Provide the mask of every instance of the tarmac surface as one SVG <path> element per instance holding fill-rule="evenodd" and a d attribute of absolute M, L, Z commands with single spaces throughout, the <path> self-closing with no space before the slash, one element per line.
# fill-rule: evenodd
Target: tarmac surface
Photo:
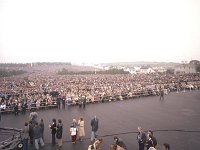
<path fill-rule="evenodd" d="M 48 127 L 52 122 L 52 118 L 61 119 L 64 125 L 63 136 L 63 145 L 62 149 L 69 150 L 87 150 L 90 140 L 91 129 L 90 124 L 91 119 L 96 115 L 99 119 L 99 124 L 98 137 L 103 139 L 102 150 L 108 150 L 109 145 L 114 143 L 113 136 L 116 135 L 123 139 L 123 140 L 127 146 L 128 150 L 138 150 L 138 144 L 136 140 L 137 133 L 137 126 L 142 126 L 145 131 L 150 129 L 154 131 L 154 135 L 158 141 L 157 150 L 162 150 L 162 144 L 166 142 L 170 144 L 172 150 L 191 150 L 198 149 L 200 144 L 200 91 L 188 91 L 177 93 L 176 92 L 165 95 L 164 100 L 160 100 L 158 96 L 148 97 L 143 97 L 129 100 L 92 104 L 88 104 L 85 109 L 75 106 L 60 110 L 56 108 L 52 109 L 38 111 L 39 117 L 44 119 L 45 129 L 45 136 L 44 138 L 45 146 L 42 150 L 56 150 L 58 147 L 51 147 L 51 137 L 50 130 Z M 83 142 L 77 141 L 77 144 L 72 144 L 69 129 L 73 118 L 79 119 L 78 118 L 83 116 L 85 123 L 85 128 L 86 136 Z M 0 123 L 0 127 L 23 128 L 25 121 L 28 121 L 29 117 L 29 112 L 24 116 L 20 114 L 18 116 L 14 116 L 14 114 L 4 114 Z M 4 135 L 0 135 L 0 140 L 2 140 Z M 30 146 L 30 150 L 34 150 L 34 147 Z"/>

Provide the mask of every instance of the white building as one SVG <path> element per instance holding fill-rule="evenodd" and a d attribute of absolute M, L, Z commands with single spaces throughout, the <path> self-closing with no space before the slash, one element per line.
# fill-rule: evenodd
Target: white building
<path fill-rule="evenodd" d="M 175 69 L 175 74 L 180 73 L 186 73 L 184 74 L 193 73 L 197 73 L 196 68 L 198 64 L 199 66 L 200 62 L 200 61 L 196 60 L 191 60 L 188 64 L 184 64 L 178 65 Z"/>
<path fill-rule="evenodd" d="M 182 65 L 178 65 L 175 69 L 175 74 L 180 74 L 178 73 L 183 74 L 181 73 L 185 74 L 192 73 L 196 73 L 196 65 L 192 64 L 180 64 Z"/>
<path fill-rule="evenodd" d="M 141 66 L 139 73 L 147 74 L 151 73 L 155 73 L 155 72 L 151 67 L 147 67 L 143 66 L 142 68 Z"/>

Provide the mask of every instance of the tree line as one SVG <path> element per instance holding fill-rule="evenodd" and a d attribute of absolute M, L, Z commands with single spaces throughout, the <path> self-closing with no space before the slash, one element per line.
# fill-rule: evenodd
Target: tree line
<path fill-rule="evenodd" d="M 26 73 L 26 71 L 20 70 L 12 70 L 0 69 L 0 77 L 8 77 L 22 74 Z"/>
<path fill-rule="evenodd" d="M 73 71 L 70 71 L 64 68 L 60 71 L 58 71 L 58 74 L 61 75 L 83 75 L 98 74 L 112 74 L 110 75 L 119 74 L 129 74 L 129 72 L 127 71 L 122 70 L 124 69 L 112 69 L 101 71 L 81 71 L 77 72 Z"/>

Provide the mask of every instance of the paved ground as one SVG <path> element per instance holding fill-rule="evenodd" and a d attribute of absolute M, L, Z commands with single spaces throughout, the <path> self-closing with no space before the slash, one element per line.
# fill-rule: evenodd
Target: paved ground
<path fill-rule="evenodd" d="M 90 142 L 89 138 L 91 132 L 90 121 L 94 115 L 97 115 L 99 119 L 99 130 L 98 135 L 103 137 L 103 143 L 102 150 L 107 150 L 109 145 L 113 143 L 113 135 L 116 134 L 124 140 L 129 150 L 139 149 L 136 141 L 136 137 L 137 125 L 142 126 L 146 130 L 150 129 L 153 130 L 180 130 L 199 131 L 197 132 L 164 131 L 157 131 L 154 133 L 158 141 L 158 145 L 157 150 L 162 150 L 161 145 L 165 142 L 170 143 L 172 150 L 193 150 L 199 148 L 200 138 L 200 91 L 193 91 L 191 92 L 171 93 L 165 97 L 163 101 L 159 101 L 159 97 L 148 97 L 122 101 L 104 103 L 100 104 L 91 104 L 87 105 L 85 110 L 77 107 L 73 107 L 69 109 L 61 110 L 53 109 L 45 111 L 39 111 L 39 118 L 44 118 L 45 128 L 45 141 L 46 145 L 44 150 L 52 150 L 57 148 L 55 147 L 51 147 L 50 143 L 51 139 L 50 131 L 48 127 L 51 122 L 52 118 L 58 118 L 62 119 L 64 126 L 64 131 L 63 136 L 64 144 L 62 149 L 75 150 L 86 150 Z M 78 118 L 81 116 L 84 118 L 85 122 L 86 139 L 82 142 L 78 142 L 76 145 L 72 145 L 70 141 L 69 128 L 71 122 L 73 118 Z M 22 128 L 24 124 L 28 119 L 29 113 L 25 116 L 20 115 L 16 117 L 12 114 L 2 115 L 2 120 L 0 123 L 0 127 Z"/>

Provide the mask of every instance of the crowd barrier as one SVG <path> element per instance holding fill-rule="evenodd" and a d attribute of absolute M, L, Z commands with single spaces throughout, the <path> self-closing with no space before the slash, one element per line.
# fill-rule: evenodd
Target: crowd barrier
<path fill-rule="evenodd" d="M 0 128 L 0 130 L 1 136 L 5 137 L 4 140 L 0 141 L 0 149 L 3 150 L 9 150 L 18 149 L 22 149 L 23 145 L 21 133 L 22 130 L 21 129 L 7 128 Z"/>

